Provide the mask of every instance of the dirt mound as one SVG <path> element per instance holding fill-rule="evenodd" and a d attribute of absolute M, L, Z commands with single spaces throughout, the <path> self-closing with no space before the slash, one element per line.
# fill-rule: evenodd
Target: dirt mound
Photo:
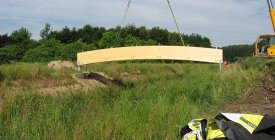
<path fill-rule="evenodd" d="M 67 92 L 68 91 L 86 90 L 91 90 L 101 88 L 105 88 L 108 83 L 108 82 L 113 80 L 112 78 L 103 73 L 83 73 L 79 74 L 73 74 L 72 76 L 76 83 L 71 85 L 61 86 L 46 88 L 42 88 L 38 90 L 44 94 L 53 95 L 54 95 Z"/>
<path fill-rule="evenodd" d="M 247 96 L 241 98 L 241 99 L 233 101 L 225 105 L 223 113 L 224 112 L 235 112 L 244 113 L 263 114 L 263 115 L 266 114 L 275 115 L 275 74 L 270 74 L 272 75 L 268 75 L 262 82 L 262 83 L 257 86 L 256 90 Z"/>
<path fill-rule="evenodd" d="M 63 94 L 69 92 L 82 91 L 86 91 L 100 89 L 105 88 L 109 86 L 120 87 L 129 87 L 129 85 L 125 84 L 122 80 L 118 80 L 109 76 L 102 72 L 93 72 L 89 73 L 73 74 L 72 77 L 73 78 L 71 82 L 65 83 L 67 81 L 60 81 L 60 85 L 57 85 L 52 82 L 54 81 L 47 81 L 47 83 L 39 83 L 42 81 L 37 81 L 37 83 L 32 86 L 25 87 L 24 85 L 20 84 L 17 85 L 19 86 L 14 86 L 11 88 L 6 88 L 5 93 L 10 93 L 6 95 L 9 95 L 16 92 L 17 92 L 31 89 L 40 93 L 47 95 L 51 95 L 53 96 Z M 61 69 L 64 67 L 58 67 Z M 1 101 L 0 104 L 1 106 Z"/>
<path fill-rule="evenodd" d="M 123 87 L 126 86 L 121 80 L 113 79 L 115 78 L 110 77 L 104 73 L 100 72 L 90 72 L 92 73 L 87 73 L 77 74 L 76 76 L 80 81 L 85 82 L 93 80 L 98 82 L 104 85 L 110 85 Z"/>
<path fill-rule="evenodd" d="M 49 63 L 48 62 L 48 67 L 56 70 L 59 70 L 63 68 L 72 69 L 76 70 L 77 68 L 72 62 L 68 61 L 53 61 Z"/>

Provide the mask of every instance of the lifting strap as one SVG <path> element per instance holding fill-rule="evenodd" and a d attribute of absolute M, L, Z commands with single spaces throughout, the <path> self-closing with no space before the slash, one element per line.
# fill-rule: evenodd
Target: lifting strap
<path fill-rule="evenodd" d="M 177 22 L 173 11 L 169 0 L 167 0 L 167 2 L 168 4 L 172 15 L 177 28 L 178 32 L 179 35 L 183 46 L 185 46 L 181 33 Z"/>
<path fill-rule="evenodd" d="M 122 21 L 122 25 L 120 30 L 119 28 L 119 31 L 116 37 L 115 42 L 116 43 L 121 33 L 122 28 L 124 25 L 128 12 L 129 8 L 131 4 L 131 0 L 129 0 L 126 7 Z M 175 24 L 177 28 L 178 32 L 179 35 L 183 46 L 185 46 L 185 44 L 183 40 L 182 35 L 179 28 L 178 24 L 176 20 L 176 18 L 172 9 L 172 7 L 169 0 L 167 0 L 168 5 L 174 20 Z"/>
<path fill-rule="evenodd" d="M 126 7 L 122 21 L 122 25 L 120 30 L 119 28 L 119 31 L 116 37 L 115 42 L 115 44 L 120 36 L 122 28 L 124 25 L 128 12 L 129 8 L 131 4 L 131 0 L 129 0 Z"/>

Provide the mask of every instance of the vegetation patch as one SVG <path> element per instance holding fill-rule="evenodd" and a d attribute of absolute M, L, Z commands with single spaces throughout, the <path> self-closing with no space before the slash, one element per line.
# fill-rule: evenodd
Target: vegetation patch
<path fill-rule="evenodd" d="M 0 81 L 2 81 L 6 78 L 4 78 L 4 75 L 0 70 Z"/>
<path fill-rule="evenodd" d="M 132 24 L 122 28 L 118 26 L 114 28 L 107 29 L 103 27 L 93 27 L 90 25 L 86 25 L 82 28 L 73 28 L 71 29 L 66 26 L 62 30 L 58 31 L 52 30 L 50 24 L 46 23 L 44 28 L 41 31 L 40 35 L 42 39 L 37 41 L 31 39 L 31 33 L 25 28 L 21 28 L 11 33 L 11 35 L 0 35 L 0 64 L 16 62 L 47 62 L 59 60 L 74 61 L 76 60 L 76 53 L 86 51 L 90 51 L 100 49 L 128 46 L 169 45 L 182 45 L 178 34 L 174 32 L 170 32 L 166 29 L 155 27 L 149 29 L 145 27 L 136 27 Z M 212 48 L 211 43 L 209 38 L 196 34 L 186 35 L 187 34 L 182 34 L 186 44 L 191 46 Z"/>
<path fill-rule="evenodd" d="M 72 83 L 74 81 L 71 77 L 72 70 L 65 69 L 58 71 L 47 67 L 47 65 L 43 63 L 15 63 L 13 64 L 8 64 L 0 65 L 0 74 L 1 72 L 3 78 L 2 79 L 3 82 L 0 84 L 4 84 L 5 86 L 26 87 L 30 87 L 35 88 L 35 87 L 39 88 L 55 86 L 60 86 Z"/>
<path fill-rule="evenodd" d="M 82 89 L 67 91 L 55 96 L 46 95 L 32 89 L 18 91 L 13 93 L 13 97 L 5 99 L 5 104 L 0 106 L 0 136 L 4 139 L 17 139 L 21 138 L 30 139 L 54 139 L 58 138 L 63 139 L 177 139 L 180 128 L 192 119 L 216 115 L 223 108 L 224 104 L 237 98 L 243 96 L 249 92 L 254 90 L 256 86 L 265 75 L 262 70 L 268 71 L 267 65 L 252 65 L 253 62 L 265 63 L 265 59 L 246 59 L 240 62 L 237 66 L 233 66 L 228 70 L 224 69 L 220 70 L 218 65 L 211 64 L 191 63 L 173 63 L 169 64 L 161 63 L 109 63 L 97 64 L 89 66 L 87 70 L 92 72 L 96 71 L 100 71 L 116 79 L 125 79 L 124 83 L 131 83 L 135 86 L 128 88 L 119 87 L 108 85 L 107 87 L 94 90 L 86 90 Z M 11 67 L 16 67 L 13 65 L 5 65 Z M 20 64 L 21 65 L 30 65 L 25 63 Z M 124 77 L 132 77 L 127 80 Z M 49 70 L 46 66 L 43 69 Z"/>

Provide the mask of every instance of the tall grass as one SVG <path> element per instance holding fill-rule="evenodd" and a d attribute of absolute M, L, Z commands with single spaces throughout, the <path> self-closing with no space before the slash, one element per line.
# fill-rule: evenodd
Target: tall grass
<path fill-rule="evenodd" d="M 253 89 L 260 79 L 266 74 L 262 72 L 265 67 L 243 67 L 243 65 L 250 65 L 255 59 L 245 60 L 236 68 L 229 70 L 219 70 L 219 66 L 210 64 L 175 64 L 137 63 L 121 64 L 113 63 L 92 65 L 87 69 L 90 71 L 101 71 L 118 78 L 122 78 L 122 74 L 125 73 L 137 79 L 124 82 L 134 84 L 134 86 L 121 88 L 111 87 L 99 90 L 69 92 L 62 95 L 54 96 L 42 95 L 31 90 L 26 92 L 15 94 L 15 97 L 9 99 L 6 103 L 1 106 L 0 117 L 0 138 L 5 139 L 105 139 L 176 139 L 181 126 L 185 124 L 192 119 L 206 117 L 216 115 L 222 108 L 223 104 L 244 94 Z"/>
<path fill-rule="evenodd" d="M 47 67 L 47 64 L 41 63 L 14 63 L 12 64 L 6 64 L 0 65 L 0 82 L 2 85 L 9 86 L 33 86 L 37 84 L 38 83 L 44 83 L 45 86 L 49 84 L 49 80 L 50 81 L 54 82 L 55 86 L 62 82 L 59 81 L 65 80 L 72 83 L 72 79 L 70 75 L 72 72 L 69 70 L 62 70 L 58 71 Z"/>

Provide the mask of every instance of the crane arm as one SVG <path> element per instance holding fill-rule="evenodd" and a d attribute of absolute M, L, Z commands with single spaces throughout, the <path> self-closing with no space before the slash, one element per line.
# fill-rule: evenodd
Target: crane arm
<path fill-rule="evenodd" d="M 275 33 L 275 14 L 272 2 L 271 0 L 267 0 L 269 8 L 269 11 L 272 23 L 274 31 Z"/>

